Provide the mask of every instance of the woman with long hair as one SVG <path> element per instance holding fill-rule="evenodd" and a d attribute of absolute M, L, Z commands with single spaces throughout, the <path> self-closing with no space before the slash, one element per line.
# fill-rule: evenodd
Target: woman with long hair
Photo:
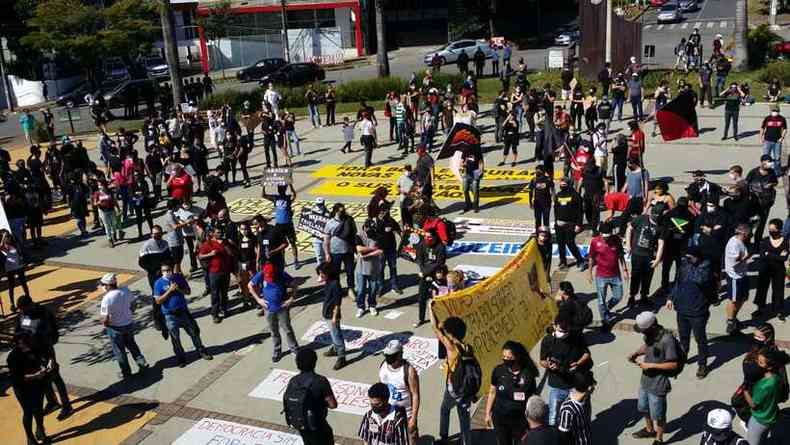
<path fill-rule="evenodd" d="M 744 391 L 744 396 L 751 410 L 751 417 L 748 422 L 747 435 L 747 440 L 750 445 L 760 445 L 762 440 L 776 423 L 778 418 L 778 405 L 781 399 L 782 387 L 787 383 L 782 381 L 781 371 L 784 369 L 790 358 L 786 353 L 774 348 L 764 348 L 758 351 L 756 363 L 763 372 L 763 377 L 754 384 L 751 388 Z"/>

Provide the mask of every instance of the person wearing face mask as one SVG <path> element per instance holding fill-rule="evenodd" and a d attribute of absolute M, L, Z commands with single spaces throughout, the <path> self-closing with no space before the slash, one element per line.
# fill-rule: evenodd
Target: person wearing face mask
<path fill-rule="evenodd" d="M 637 293 L 640 297 L 639 304 L 649 304 L 650 288 L 654 270 L 661 262 L 663 257 L 664 242 L 658 222 L 664 207 L 659 205 L 650 208 L 646 213 L 641 215 L 631 222 L 626 230 L 625 239 L 626 250 L 631 252 L 631 276 L 628 306 L 633 306 L 636 302 Z"/>
<path fill-rule="evenodd" d="M 746 178 L 746 182 L 750 192 L 755 198 L 759 208 L 757 215 L 759 219 L 754 235 L 756 239 L 761 239 L 771 208 L 774 204 L 776 196 L 776 188 L 778 181 L 775 171 L 774 162 L 770 155 L 763 155 L 760 160 L 760 165 L 749 172 Z"/>
<path fill-rule="evenodd" d="M 417 445 L 419 435 L 418 424 L 418 417 L 420 409 L 420 388 L 419 375 L 413 366 L 403 358 L 403 346 L 400 340 L 394 339 L 388 342 L 383 352 L 384 360 L 379 367 L 379 381 L 388 387 L 390 394 L 389 403 L 393 406 L 403 408 L 406 413 L 408 424 L 409 445 Z M 403 445 L 408 444 L 404 441 Z"/>
<path fill-rule="evenodd" d="M 120 231 L 116 226 L 116 215 L 120 210 L 117 202 L 105 181 L 101 181 L 98 191 L 93 194 L 92 199 L 93 205 L 99 208 L 100 217 L 110 247 L 114 247 L 120 237 Z"/>
<path fill-rule="evenodd" d="M 741 330 L 741 324 L 737 318 L 738 312 L 748 297 L 749 290 L 747 272 L 750 255 L 746 247 L 746 244 L 751 235 L 749 225 L 741 224 L 735 228 L 735 233 L 729 240 L 726 245 L 724 258 L 727 287 L 727 299 L 729 300 L 726 307 L 727 325 L 726 329 L 727 333 L 731 335 Z"/>
<path fill-rule="evenodd" d="M 724 116 L 725 120 L 724 133 L 721 140 L 726 140 L 731 123 L 733 130 L 733 137 L 736 142 L 738 141 L 738 117 L 742 99 L 745 95 L 737 83 L 732 83 L 729 88 L 721 93 L 721 95 L 715 94 L 718 96 L 724 98 L 725 106 L 725 111 Z M 717 80 L 716 93 L 718 93 L 719 87 L 719 83 Z"/>
<path fill-rule="evenodd" d="M 573 375 L 577 372 L 588 370 L 592 364 L 591 354 L 582 336 L 570 334 L 571 319 L 569 313 L 563 312 L 558 315 L 542 340 L 540 351 L 540 366 L 545 369 L 548 375 L 547 388 L 548 386 L 549 425 L 556 426 L 559 419 L 559 407 L 568 397 L 573 384 Z"/>
<path fill-rule="evenodd" d="M 446 245 L 440 241 L 438 233 L 434 230 L 430 230 L 424 237 L 422 242 L 418 244 L 416 254 L 416 262 L 420 269 L 419 276 L 418 307 L 418 320 L 413 327 L 418 327 L 426 322 L 426 312 L 432 283 L 436 278 L 436 272 L 439 267 L 446 265 L 447 253 Z"/>
<path fill-rule="evenodd" d="M 180 207 L 175 213 L 182 237 L 186 241 L 190 262 L 190 268 L 189 273 L 192 274 L 198 270 L 197 259 L 195 253 L 195 240 L 196 236 L 194 228 L 194 222 L 204 213 L 202 209 L 193 205 L 189 200 L 181 202 Z"/>
<path fill-rule="evenodd" d="M 779 413 L 778 405 L 781 399 L 786 397 L 786 372 L 783 380 L 783 373 L 787 364 L 790 360 L 790 356 L 786 353 L 777 349 L 766 348 L 759 351 L 756 362 L 763 373 L 762 377 L 750 388 L 744 390 L 743 395 L 751 410 L 751 416 L 748 422 L 746 439 L 750 445 L 760 445 L 765 437 L 774 438 L 771 431 L 777 422 Z"/>
<path fill-rule="evenodd" d="M 185 295 L 189 295 L 191 290 L 186 280 L 182 275 L 173 273 L 172 266 L 168 263 L 163 263 L 161 267 L 161 276 L 156 282 L 154 288 L 154 298 L 164 316 L 165 322 L 179 366 L 183 368 L 187 363 L 186 355 L 180 340 L 180 328 L 184 330 L 191 338 L 195 349 L 204 360 L 210 360 L 214 359 L 207 351 L 202 342 L 200 335 L 200 330 L 194 318 L 188 308 Z"/>
<path fill-rule="evenodd" d="M 537 246 L 543 261 L 543 265 L 547 275 L 550 276 L 550 270 L 551 266 L 553 245 L 550 230 L 547 226 L 541 226 L 536 229 Z"/>
<path fill-rule="evenodd" d="M 620 237 L 612 234 L 612 227 L 610 223 L 604 222 L 599 225 L 599 235 L 593 238 L 590 243 L 589 258 L 590 258 L 589 281 L 594 282 L 596 287 L 598 308 L 601 318 L 601 327 L 602 331 L 608 331 L 614 322 L 610 310 L 618 305 L 623 295 L 623 279 L 628 279 L 628 270 Z M 612 298 L 607 300 L 607 291 L 611 287 Z"/>
<path fill-rule="evenodd" d="M 340 203 L 333 204 L 331 215 L 332 217 L 327 223 L 325 227 L 324 248 L 325 262 L 331 262 L 338 274 L 342 265 L 346 270 L 348 292 L 353 294 L 355 287 L 355 267 L 353 247 L 355 237 L 357 232 L 356 225 L 353 219 L 346 214 L 346 210 L 344 205 Z"/>
<path fill-rule="evenodd" d="M 779 112 L 779 104 L 771 105 L 770 115 L 764 119 L 761 126 L 760 139 L 763 146 L 763 154 L 771 155 L 774 163 L 774 168 L 777 176 L 781 176 L 781 167 L 782 145 L 787 132 L 787 121 Z"/>
<path fill-rule="evenodd" d="M 357 436 L 367 445 L 404 445 L 409 442 L 408 421 L 404 408 L 390 404 L 390 389 L 383 383 L 379 382 L 371 386 L 368 390 L 369 401 L 371 409 L 363 416 Z"/>
<path fill-rule="evenodd" d="M 209 286 L 211 290 L 211 312 L 214 323 L 220 323 L 222 319 L 227 317 L 228 303 L 228 292 L 230 272 L 233 266 L 231 249 L 227 241 L 223 238 L 220 229 L 216 227 L 211 227 L 208 231 L 209 237 L 201 244 L 198 255 L 201 260 L 207 262 L 207 271 L 209 278 Z"/>
<path fill-rule="evenodd" d="M 575 290 L 571 282 L 567 281 L 563 281 L 559 283 L 559 290 L 554 297 L 560 313 L 568 315 L 569 324 L 568 329 L 571 335 L 582 336 L 584 328 L 590 325 L 593 320 L 593 313 L 585 303 L 577 299 Z"/>
<path fill-rule="evenodd" d="M 722 190 L 720 186 L 707 180 L 704 171 L 697 170 L 692 173 L 692 183 L 686 188 L 686 192 L 692 207 L 692 211 L 698 213 L 704 210 L 706 203 L 711 202 L 719 203 L 721 198 Z"/>
<path fill-rule="evenodd" d="M 775 340 L 775 329 L 770 323 L 764 322 L 757 326 L 752 336 L 752 345 L 750 351 L 745 355 L 742 363 L 743 381 L 741 388 L 749 390 L 759 381 L 765 376 L 765 370 L 758 363 L 758 356 L 760 351 L 771 350 L 778 350 Z M 740 403 L 733 403 L 733 407 L 740 418 L 743 427 L 743 422 L 749 421 L 750 411 L 748 406 L 743 399 Z M 790 388 L 788 385 L 787 373 L 785 367 L 780 367 L 777 373 L 783 378 L 783 392 L 779 398 L 779 403 L 786 401 Z"/>
<path fill-rule="evenodd" d="M 672 333 L 659 324 L 654 313 L 649 311 L 645 311 L 637 315 L 634 330 L 644 335 L 644 343 L 640 349 L 629 356 L 628 360 L 642 369 L 637 406 L 639 413 L 643 415 L 645 420 L 645 427 L 633 433 L 632 437 L 638 439 L 655 438 L 653 445 L 663 444 L 663 436 L 666 423 L 667 397 L 672 388 L 668 375 L 679 366 L 680 354 L 678 342 Z"/>
<path fill-rule="evenodd" d="M 663 223 L 664 253 L 662 260 L 661 288 L 664 293 L 669 291 L 670 282 L 669 278 L 673 263 L 675 266 L 675 275 L 677 276 L 681 259 L 685 253 L 694 229 L 695 216 L 689 210 L 687 197 L 682 197 L 677 200 L 677 205 L 667 211 L 663 216 Z"/>
<path fill-rule="evenodd" d="M 566 247 L 576 260 L 577 265 L 581 271 L 585 270 L 587 265 L 579 250 L 575 239 L 577 234 L 581 232 L 583 223 L 582 200 L 578 193 L 570 187 L 570 180 L 567 178 L 561 178 L 559 190 L 554 197 L 555 223 L 555 231 L 559 248 L 560 261 L 559 266 L 562 269 L 567 268 L 566 255 Z"/>
<path fill-rule="evenodd" d="M 786 271 L 785 267 L 790 249 L 788 241 L 782 234 L 782 220 L 773 218 L 768 225 L 768 237 L 762 239 L 759 245 L 760 264 L 758 284 L 754 302 L 757 308 L 751 315 L 756 318 L 767 315 L 765 306 L 769 284 L 772 289 L 771 299 L 772 301 L 771 308 L 781 322 L 785 322 L 785 315 L 783 311 L 784 303 L 784 287 Z"/>
<path fill-rule="evenodd" d="M 489 390 L 485 410 L 485 423 L 487 427 L 494 429 L 498 445 L 512 445 L 521 439 L 528 427 L 525 415 L 527 400 L 536 393 L 536 385 L 535 380 L 539 375 L 538 370 L 525 347 L 520 343 L 513 341 L 507 341 L 502 347 L 502 362 L 492 370 Z"/>

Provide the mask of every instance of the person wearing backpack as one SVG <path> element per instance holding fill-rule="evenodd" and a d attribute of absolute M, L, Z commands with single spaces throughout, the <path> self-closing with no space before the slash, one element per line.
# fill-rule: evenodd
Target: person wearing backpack
<path fill-rule="evenodd" d="M 502 363 L 496 366 L 491 373 L 490 386 L 486 403 L 485 420 L 486 426 L 494 429 L 498 445 L 513 445 L 514 441 L 521 439 L 529 427 L 525 415 L 527 404 L 527 400 L 536 393 L 535 379 L 539 376 L 538 370 L 525 347 L 520 343 L 513 341 L 507 341 L 502 347 Z"/>
<path fill-rule="evenodd" d="M 731 426 L 732 422 L 732 415 L 728 409 L 717 408 L 708 412 L 707 417 L 707 422 L 706 427 L 701 436 L 700 445 L 749 445 L 746 439 L 744 439 L 732 430 Z"/>
<path fill-rule="evenodd" d="M 629 361 L 642 369 L 637 406 L 637 411 L 645 417 L 645 427 L 633 433 L 632 437 L 637 439 L 654 438 L 653 445 L 663 445 L 663 437 L 666 424 L 667 396 L 671 390 L 670 377 L 679 375 L 686 360 L 686 355 L 682 348 L 678 346 L 678 341 L 670 331 L 666 330 L 657 322 L 656 314 L 650 311 L 644 311 L 637 315 L 634 330 L 644 335 L 644 343 L 640 349 L 629 356 Z"/>
<path fill-rule="evenodd" d="M 413 366 L 403 358 L 403 346 L 400 340 L 394 339 L 389 341 L 383 351 L 384 359 L 380 366 L 379 373 L 379 381 L 387 386 L 389 390 L 389 402 L 392 406 L 404 408 L 408 421 L 407 426 L 410 445 L 416 445 L 419 437 L 418 420 L 420 405 L 420 390 L 419 375 Z"/>
<path fill-rule="evenodd" d="M 445 387 L 440 412 L 439 436 L 440 440 L 435 444 L 448 445 L 450 411 L 455 407 L 458 414 L 461 440 L 461 445 L 472 445 L 471 436 L 471 421 L 470 412 L 471 404 L 476 401 L 482 378 L 482 371 L 471 347 L 462 342 L 466 334 L 466 323 L 458 317 L 449 317 L 442 322 L 437 321 L 431 308 L 430 316 L 433 329 L 437 338 L 446 351 L 445 363 L 443 367 L 445 376 Z"/>
<path fill-rule="evenodd" d="M 706 294 L 706 286 L 710 286 L 711 278 L 711 265 L 709 260 L 704 258 L 698 247 L 690 247 L 683 258 L 672 290 L 666 305 L 667 309 L 676 311 L 679 338 L 682 348 L 688 353 L 690 345 L 690 335 L 693 330 L 698 350 L 698 370 L 696 374 L 698 379 L 704 379 L 707 375 L 708 342 L 706 331 L 710 313 L 709 308 L 710 303 Z"/>
<path fill-rule="evenodd" d="M 315 373 L 317 354 L 312 348 L 302 348 L 297 351 L 295 360 L 299 373 L 290 380 L 283 395 L 283 411 L 286 422 L 290 427 L 297 429 L 305 445 L 334 445 L 334 432 L 326 419 L 328 410 L 337 408 L 338 404 L 327 377 Z"/>
<path fill-rule="evenodd" d="M 583 335 L 583 329 L 591 324 L 593 320 L 593 314 L 589 307 L 584 303 L 578 300 L 573 285 L 568 281 L 563 281 L 559 283 L 559 290 L 555 296 L 555 300 L 560 312 L 568 312 L 570 323 L 569 332 L 573 335 Z"/>

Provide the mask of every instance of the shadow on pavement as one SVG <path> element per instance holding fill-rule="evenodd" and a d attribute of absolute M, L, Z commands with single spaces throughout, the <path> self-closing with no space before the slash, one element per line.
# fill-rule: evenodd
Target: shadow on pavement
<path fill-rule="evenodd" d="M 624 430 L 636 424 L 642 418 L 637 411 L 637 403 L 636 399 L 624 399 L 616 403 L 610 407 L 598 413 L 592 421 L 592 435 L 603 444 L 617 445 L 619 442 L 619 438 Z"/>
<path fill-rule="evenodd" d="M 707 415 L 710 410 L 720 408 L 730 410 L 730 406 L 718 401 L 703 401 L 692 406 L 686 413 L 667 423 L 666 430 L 666 435 L 673 434 L 665 443 L 672 443 L 681 442 L 702 432 L 707 422 Z"/>
<path fill-rule="evenodd" d="M 132 404 L 120 405 L 113 407 L 111 411 L 104 413 L 82 425 L 72 427 L 64 431 L 58 433 L 50 437 L 52 443 L 65 442 L 69 441 L 81 436 L 100 430 L 112 430 L 142 416 L 144 412 L 154 409 L 159 405 L 155 403 L 134 403 Z"/>

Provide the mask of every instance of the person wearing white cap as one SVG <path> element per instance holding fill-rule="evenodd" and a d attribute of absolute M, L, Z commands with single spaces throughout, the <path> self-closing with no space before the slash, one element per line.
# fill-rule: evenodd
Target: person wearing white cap
<path fill-rule="evenodd" d="M 107 334 L 110 338 L 114 357 L 121 369 L 121 376 L 125 379 L 131 377 L 131 370 L 126 353 L 127 349 L 138 365 L 140 371 L 147 369 L 148 365 L 137 344 L 134 337 L 134 320 L 131 307 L 137 296 L 131 294 L 127 288 L 118 288 L 117 275 L 113 273 L 107 273 L 100 279 L 99 286 L 105 293 L 102 298 L 100 309 L 101 322 L 105 326 Z"/>
<path fill-rule="evenodd" d="M 379 370 L 379 380 L 388 386 L 390 394 L 390 405 L 405 408 L 408 420 L 408 430 L 410 445 L 416 445 L 419 436 L 418 425 L 418 417 L 420 406 L 420 387 L 419 376 L 415 369 L 403 356 L 403 346 L 400 340 L 394 339 L 389 341 L 383 351 L 384 359 Z"/>
<path fill-rule="evenodd" d="M 706 428 L 701 437 L 700 445 L 749 445 L 747 441 L 731 430 L 732 415 L 727 409 L 717 408 L 708 412 Z"/>
<path fill-rule="evenodd" d="M 637 409 L 645 418 L 645 427 L 633 433 L 632 437 L 639 439 L 648 438 L 655 438 L 653 445 L 663 444 L 663 435 L 666 423 L 667 401 L 667 396 L 671 390 L 670 374 L 677 369 L 684 357 L 679 347 L 678 342 L 670 331 L 666 330 L 657 322 L 655 313 L 646 310 L 637 315 L 634 330 L 643 334 L 645 343 L 640 349 L 629 356 L 629 360 L 641 368 L 642 372 L 638 397 Z"/>

